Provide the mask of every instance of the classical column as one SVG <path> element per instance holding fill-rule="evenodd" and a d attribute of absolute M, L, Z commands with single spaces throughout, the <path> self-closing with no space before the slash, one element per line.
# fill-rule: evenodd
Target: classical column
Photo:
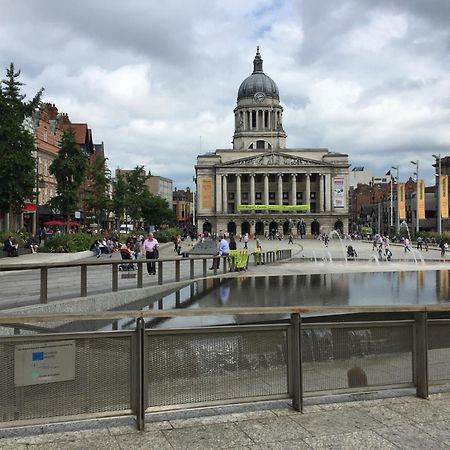
<path fill-rule="evenodd" d="M 319 188 L 319 212 L 324 212 L 324 176 L 323 174 L 319 174 L 320 185 Z"/>
<path fill-rule="evenodd" d="M 283 174 L 279 173 L 277 174 L 278 178 L 278 205 L 283 205 L 283 182 L 282 184 L 283 178 L 282 180 Z"/>
<path fill-rule="evenodd" d="M 259 130 L 259 110 L 255 110 L 256 122 L 256 130 Z"/>
<path fill-rule="evenodd" d="M 235 209 L 237 213 L 238 211 L 239 205 L 241 205 L 241 176 L 240 174 L 236 174 L 236 198 L 235 202 L 236 206 Z"/>
<path fill-rule="evenodd" d="M 325 211 L 331 211 L 332 207 L 331 208 L 332 202 L 331 182 L 331 174 L 326 174 L 325 177 Z"/>
<path fill-rule="evenodd" d="M 227 180 L 227 176 L 226 174 L 222 176 L 223 186 L 222 195 L 223 193 L 223 199 L 222 204 L 223 208 L 223 212 L 226 213 L 228 212 L 228 199 Z"/>
<path fill-rule="evenodd" d="M 268 205 L 269 203 L 269 176 L 268 174 L 264 174 L 264 188 L 263 199 L 263 203 L 264 205 Z"/>
<path fill-rule="evenodd" d="M 309 205 L 310 203 L 310 178 L 311 174 L 307 173 L 309 174 L 305 174 L 305 198 L 303 203 Z"/>
<path fill-rule="evenodd" d="M 250 176 L 250 203 L 251 205 L 255 205 L 255 174 L 251 173 L 253 174 L 248 175 Z"/>
<path fill-rule="evenodd" d="M 291 200 L 290 204 L 295 206 L 297 203 L 297 198 L 296 174 L 291 174 Z"/>
<path fill-rule="evenodd" d="M 218 213 L 222 211 L 222 177 L 220 174 L 216 174 L 216 181 L 215 185 L 216 189 L 216 213 Z"/>

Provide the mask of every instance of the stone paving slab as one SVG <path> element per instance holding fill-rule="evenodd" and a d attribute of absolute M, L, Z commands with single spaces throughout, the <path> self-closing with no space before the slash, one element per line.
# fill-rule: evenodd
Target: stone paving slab
<path fill-rule="evenodd" d="M 246 450 L 281 449 L 440 449 L 450 448 L 450 422 L 447 415 L 450 410 L 450 393 L 431 395 L 429 400 L 407 397 L 338 403 L 307 405 L 303 414 L 296 412 L 284 402 L 267 402 L 248 405 L 153 414 L 148 416 L 145 431 L 137 431 L 131 418 L 97 420 L 0 430 L 0 449 L 38 450 L 69 449 L 154 449 L 162 450 L 187 449 L 199 450 L 222 449 Z"/>

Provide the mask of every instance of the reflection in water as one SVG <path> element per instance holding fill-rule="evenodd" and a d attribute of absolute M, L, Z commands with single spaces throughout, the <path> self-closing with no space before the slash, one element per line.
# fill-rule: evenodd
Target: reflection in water
<path fill-rule="evenodd" d="M 137 301 L 126 305 L 122 310 L 150 309 L 244 307 L 303 306 L 372 306 L 395 305 L 423 305 L 449 302 L 450 293 L 449 282 L 449 270 L 437 271 L 328 274 L 316 274 L 285 276 L 251 277 L 244 276 L 237 278 L 211 278 L 192 283 L 181 289 L 166 296 Z M 261 321 L 276 320 L 281 316 L 216 316 L 182 317 L 170 319 L 162 318 L 147 321 L 147 327 L 186 327 Z M 134 320 L 127 319 L 113 324 L 104 329 L 126 329 L 135 327 Z M 314 339 L 327 340 L 327 334 L 315 333 Z M 361 343 L 370 341 L 357 336 L 353 341 Z M 327 355 L 311 355 L 311 358 L 327 359 Z M 359 349 L 361 354 L 367 353 L 368 349 Z M 327 344 L 318 347 L 326 349 Z M 65 331 L 77 331 L 71 329 Z"/>

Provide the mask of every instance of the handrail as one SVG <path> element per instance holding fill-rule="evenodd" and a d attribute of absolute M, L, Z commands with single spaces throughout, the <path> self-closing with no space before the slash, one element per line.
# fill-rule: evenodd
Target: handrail
<path fill-rule="evenodd" d="M 24 323 L 62 321 L 66 321 L 115 320 L 132 317 L 140 317 L 144 318 L 149 317 L 182 317 L 205 316 L 242 315 L 272 315 L 311 314 L 315 313 L 328 314 L 385 313 L 450 312 L 450 306 L 440 305 L 412 305 L 410 306 L 389 306 L 329 307 L 324 306 L 304 307 L 261 307 L 232 308 L 228 307 L 220 308 L 181 309 L 159 310 L 144 311 L 140 310 L 105 311 L 86 314 L 87 313 L 59 313 L 33 314 L 28 315 L 20 314 L 0 314 L 0 324 Z"/>
<path fill-rule="evenodd" d="M 202 261 L 202 276 L 207 278 L 207 260 L 218 260 L 222 259 L 222 271 L 224 274 L 228 272 L 228 256 L 207 256 L 190 257 L 188 258 L 180 257 L 149 259 L 125 260 L 115 260 L 109 259 L 101 261 L 82 261 L 84 260 L 65 262 L 16 264 L 0 265 L 0 272 L 32 270 L 40 270 L 40 303 L 45 305 L 48 301 L 48 275 L 49 269 L 80 267 L 80 297 L 87 297 L 88 293 L 88 273 L 87 268 L 90 266 L 111 266 L 112 280 L 112 292 L 117 292 L 119 289 L 119 266 L 128 263 L 137 265 L 137 288 L 143 288 L 144 285 L 143 280 L 144 264 L 151 263 L 157 264 L 158 268 L 158 274 L 157 281 L 158 285 L 164 285 L 164 264 L 175 263 L 175 273 L 174 280 L 170 280 L 176 282 L 181 281 L 181 264 L 190 264 L 188 279 L 194 280 L 196 278 L 194 269 L 195 261 Z M 283 250 L 271 251 L 262 254 L 262 259 L 263 263 L 269 263 L 291 258 L 293 252 L 289 249 L 281 249 Z M 213 271 L 212 275 L 217 275 L 219 268 L 219 264 L 213 264 Z"/>

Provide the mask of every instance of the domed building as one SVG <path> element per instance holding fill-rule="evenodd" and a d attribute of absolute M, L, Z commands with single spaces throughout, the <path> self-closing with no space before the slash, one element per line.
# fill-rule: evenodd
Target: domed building
<path fill-rule="evenodd" d="M 283 127 L 283 108 L 281 104 L 278 86 L 263 70 L 263 62 L 258 47 L 253 63 L 253 72 L 240 85 L 237 98 L 237 105 L 234 110 L 235 124 L 232 149 L 221 149 L 197 157 L 196 173 L 197 187 L 197 228 L 199 232 L 227 232 L 233 234 L 255 234 L 278 233 L 298 235 L 316 234 L 334 229 L 348 232 L 348 155 L 331 153 L 328 149 L 286 148 L 286 134 Z"/>

